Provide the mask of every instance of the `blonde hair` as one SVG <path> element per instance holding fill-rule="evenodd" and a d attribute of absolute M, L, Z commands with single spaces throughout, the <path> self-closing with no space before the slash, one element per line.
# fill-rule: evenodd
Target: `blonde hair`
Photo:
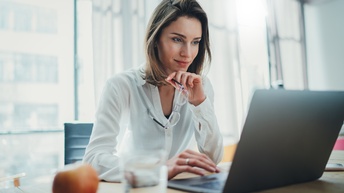
<path fill-rule="evenodd" d="M 163 0 L 155 9 L 152 15 L 148 24 L 145 39 L 145 44 L 146 64 L 145 75 L 144 79 L 151 84 L 158 86 L 166 84 L 165 79 L 167 75 L 165 73 L 162 67 L 161 61 L 159 59 L 156 44 L 161 34 L 162 30 L 168 26 L 174 21 L 175 21 L 180 17 L 185 16 L 191 18 L 195 18 L 199 20 L 202 26 L 202 35 L 197 56 L 189 67 L 187 71 L 192 73 L 201 74 L 204 67 L 204 63 L 207 57 L 210 65 L 211 55 L 209 39 L 208 19 L 205 12 L 196 0 Z"/>

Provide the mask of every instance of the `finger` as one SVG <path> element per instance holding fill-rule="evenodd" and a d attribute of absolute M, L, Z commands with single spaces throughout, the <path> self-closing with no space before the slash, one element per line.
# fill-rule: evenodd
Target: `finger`
<path fill-rule="evenodd" d="M 181 166 L 184 165 L 189 165 L 190 159 L 191 158 L 179 158 L 177 161 L 177 165 Z"/>
<path fill-rule="evenodd" d="M 206 175 L 206 171 L 199 168 L 188 166 L 181 166 L 181 168 L 180 168 L 182 172 L 187 172 L 202 176 Z"/>
<path fill-rule="evenodd" d="M 182 155 L 184 157 L 180 157 L 177 162 L 178 165 L 188 165 L 201 168 L 210 172 L 217 172 L 218 170 L 218 169 L 215 163 L 209 159 L 208 158 L 208 157 L 203 154 L 192 154 L 186 153 Z"/>
<path fill-rule="evenodd" d="M 173 168 L 170 172 L 171 177 L 181 173 L 186 172 L 192 173 L 194 174 L 203 176 L 207 174 L 208 173 L 204 170 L 199 168 L 192 167 L 187 165 L 183 165 L 181 166 L 177 166 L 173 167 Z"/>
<path fill-rule="evenodd" d="M 169 75 L 168 76 L 165 80 L 168 81 L 170 81 L 175 77 L 176 73 L 177 72 L 174 72 Z"/>
<path fill-rule="evenodd" d="M 167 82 L 177 89 L 179 88 L 178 84 L 181 84 L 179 82 L 174 79 L 168 80 L 166 79 Z"/>
<path fill-rule="evenodd" d="M 186 88 L 185 87 L 183 84 L 174 79 L 170 80 L 174 83 L 175 87 L 178 87 L 179 90 L 182 89 Z"/>
<path fill-rule="evenodd" d="M 198 77 L 199 76 L 193 73 L 189 73 L 187 79 L 186 84 L 191 88 L 195 87 L 194 86 L 195 81 L 197 81 Z"/>
<path fill-rule="evenodd" d="M 194 78 L 192 75 L 191 78 L 188 79 L 188 84 L 192 89 L 194 85 L 193 84 Z"/>
<path fill-rule="evenodd" d="M 181 81 L 181 77 L 184 72 L 180 71 L 179 71 L 175 72 L 175 74 L 174 79 L 181 83 L 183 83 Z"/>
<path fill-rule="evenodd" d="M 166 81 L 172 85 L 174 87 L 178 89 L 179 87 L 178 83 L 179 84 L 180 84 L 176 79 L 176 72 L 174 72 L 170 74 L 165 80 Z"/>
<path fill-rule="evenodd" d="M 174 72 L 169 75 L 165 80 L 171 84 L 173 86 L 178 89 L 180 88 L 180 86 L 186 87 L 185 86 L 185 84 L 182 84 L 180 78 L 181 80 L 181 77 L 183 73 L 184 72 L 180 72 L 180 71 L 178 72 Z"/>
<path fill-rule="evenodd" d="M 216 172 L 216 170 L 217 170 L 215 166 L 207 164 L 207 163 L 200 160 L 191 158 L 191 160 L 189 157 L 189 159 L 185 161 L 185 165 L 188 165 L 193 167 L 197 167 L 205 170 L 209 172 Z"/>
<path fill-rule="evenodd" d="M 180 83 L 182 83 L 183 84 L 185 88 L 187 88 L 187 84 L 186 84 L 189 77 L 189 74 L 187 73 L 183 73 L 181 76 Z"/>
<path fill-rule="evenodd" d="M 205 162 L 206 162 L 211 165 L 215 165 L 214 166 L 216 165 L 209 157 L 202 153 L 201 153 L 191 150 L 190 151 L 189 149 L 184 152 L 186 153 L 181 155 L 186 156 L 190 156 L 196 159 L 200 159 L 204 161 Z"/>

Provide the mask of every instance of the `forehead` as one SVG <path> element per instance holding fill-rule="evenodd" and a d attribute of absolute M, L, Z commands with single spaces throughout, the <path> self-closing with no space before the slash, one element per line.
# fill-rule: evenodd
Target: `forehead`
<path fill-rule="evenodd" d="M 197 19 L 192 17 L 182 16 L 183 17 L 179 17 L 176 21 L 174 21 L 169 25 L 163 29 L 162 33 L 166 35 L 176 33 L 184 35 L 185 37 L 193 39 L 194 38 L 198 38 L 202 36 L 202 27 L 201 22 Z"/>

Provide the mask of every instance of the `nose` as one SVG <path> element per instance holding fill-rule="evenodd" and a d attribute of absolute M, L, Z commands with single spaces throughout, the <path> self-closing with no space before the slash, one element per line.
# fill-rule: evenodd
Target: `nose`
<path fill-rule="evenodd" d="M 190 57 L 192 52 L 191 50 L 191 46 L 188 44 L 184 44 L 181 49 L 180 54 L 181 56 L 186 57 Z"/>

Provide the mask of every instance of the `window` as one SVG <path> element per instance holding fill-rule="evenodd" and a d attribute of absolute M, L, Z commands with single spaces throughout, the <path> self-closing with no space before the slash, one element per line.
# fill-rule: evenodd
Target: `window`
<path fill-rule="evenodd" d="M 0 29 L 8 29 L 9 27 L 9 7 L 8 3 L 2 2 L 0 2 Z"/>
<path fill-rule="evenodd" d="M 12 3 L 12 6 L 11 6 L 14 17 L 14 28 L 12 28 L 16 31 L 30 31 L 32 30 L 33 12 L 34 11 L 32 6 L 29 6 L 24 4 L 16 3 Z"/>
<path fill-rule="evenodd" d="M 0 1 L 0 8 L 0 125 L 0 177 L 26 172 L 27 176 L 22 179 L 22 185 L 31 184 L 38 176 L 51 175 L 55 170 L 63 165 L 63 122 L 74 119 L 74 87 L 73 83 L 74 77 L 74 2 L 67 0 L 56 1 L 50 0 L 32 1 L 19 0 L 15 1 Z"/>
<path fill-rule="evenodd" d="M 37 32 L 46 33 L 57 33 L 57 12 L 52 9 L 38 9 L 36 14 L 37 22 L 37 26 L 36 30 Z"/>

